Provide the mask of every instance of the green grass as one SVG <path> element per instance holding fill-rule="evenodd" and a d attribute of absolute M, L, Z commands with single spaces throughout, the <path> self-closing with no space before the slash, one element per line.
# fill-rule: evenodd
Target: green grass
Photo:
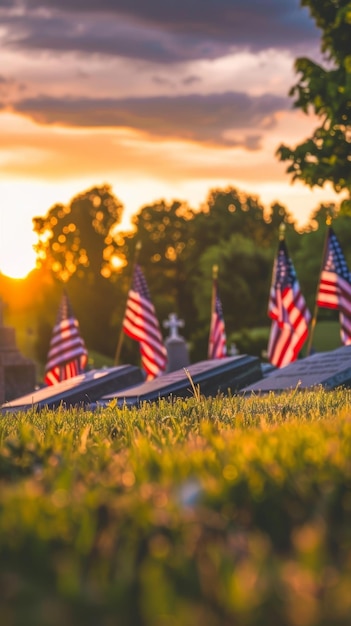
<path fill-rule="evenodd" d="M 113 404 L 94 413 L 79 409 L 7 414 L 0 421 L 0 613 L 4 624 L 20 626 L 92 625 L 191 626 L 263 625 L 292 626 L 349 626 L 351 611 L 351 390 L 292 392 L 280 395 L 203 399 L 196 388 L 194 398 L 143 406 L 139 409 L 119 409 Z"/>

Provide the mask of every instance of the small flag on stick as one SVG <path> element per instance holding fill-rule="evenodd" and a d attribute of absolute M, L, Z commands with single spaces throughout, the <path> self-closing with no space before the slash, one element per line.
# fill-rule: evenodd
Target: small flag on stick
<path fill-rule="evenodd" d="M 80 335 L 78 322 L 73 313 L 70 302 L 65 292 L 62 297 L 50 344 L 44 379 L 47 385 L 53 385 L 59 382 L 70 378 L 83 372 L 86 366 L 88 358 L 88 354 L 83 340 Z"/>
<path fill-rule="evenodd" d="M 224 358 L 227 354 L 225 325 L 224 321 L 221 301 L 218 292 L 218 266 L 213 266 L 213 273 L 212 298 L 210 333 L 209 336 L 208 357 L 210 359 Z"/>
<path fill-rule="evenodd" d="M 308 309 L 300 289 L 293 263 L 289 257 L 284 237 L 283 224 L 280 231 L 280 238 L 277 256 L 274 263 L 273 274 L 269 300 L 268 314 L 272 321 L 271 329 L 268 346 L 268 357 L 270 362 L 277 367 L 282 367 L 296 360 L 301 349 L 308 336 L 308 327 L 311 319 L 311 315 Z"/>
<path fill-rule="evenodd" d="M 141 362 L 149 380 L 161 375 L 165 371 L 167 363 L 167 352 L 163 342 L 161 331 L 151 299 L 146 280 L 140 267 L 137 263 L 134 269 L 132 285 L 128 295 L 125 314 L 122 327 L 125 333 L 140 344 Z"/>
<path fill-rule="evenodd" d="M 338 238 L 330 225 L 327 234 L 326 249 L 320 277 L 319 286 L 316 301 L 317 306 L 327 308 L 339 310 L 340 328 L 341 341 L 345 345 L 351 344 L 351 276 L 342 250 Z"/>

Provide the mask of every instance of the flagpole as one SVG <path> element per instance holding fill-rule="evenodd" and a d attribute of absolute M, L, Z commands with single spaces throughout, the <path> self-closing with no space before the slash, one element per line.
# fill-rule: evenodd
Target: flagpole
<path fill-rule="evenodd" d="M 218 275 L 218 265 L 213 265 L 212 268 L 212 287 L 211 308 L 211 324 L 212 322 L 212 317 L 214 312 L 216 308 L 217 283 Z"/>
<path fill-rule="evenodd" d="M 215 310 L 216 292 L 216 284 L 218 277 L 218 265 L 213 265 L 212 270 L 212 290 L 211 311 L 211 317 Z"/>
<path fill-rule="evenodd" d="M 210 347 L 212 328 L 212 322 L 216 304 L 216 296 L 218 273 L 218 269 L 219 269 L 217 264 L 216 264 L 212 266 L 212 287 L 211 304 L 210 327 L 209 343 L 208 348 L 208 359 L 210 356 Z"/>
<path fill-rule="evenodd" d="M 270 306 L 272 295 L 272 291 L 276 289 L 275 285 L 276 281 L 276 277 L 278 258 L 280 246 L 280 242 L 278 245 L 278 249 L 274 258 L 271 279 L 269 296 L 268 303 L 268 316 L 270 317 L 269 312 L 270 314 Z M 285 237 L 286 226 L 283 220 L 280 224 L 278 230 L 278 242 L 284 241 Z M 272 319 L 270 330 L 268 342 L 267 351 L 268 360 L 270 360 L 269 355 L 269 348 L 273 326 L 273 321 Z"/>
<path fill-rule="evenodd" d="M 323 268 L 325 264 L 327 249 L 328 235 L 328 231 L 330 226 L 332 222 L 332 218 L 331 215 L 327 215 L 326 220 L 327 229 L 325 238 L 320 271 L 319 275 L 319 279 L 316 292 L 314 308 L 313 316 L 310 324 L 310 328 L 308 341 L 306 351 L 306 356 L 310 356 L 314 334 L 315 329 L 317 321 L 318 312 L 317 297 L 319 290 L 321 275 Z"/>
<path fill-rule="evenodd" d="M 124 336 L 123 323 L 122 324 L 116 349 L 114 361 L 114 365 L 117 366 L 119 362 L 121 350 L 122 348 Z M 132 284 L 135 266 L 137 263 L 139 255 L 142 245 L 140 241 L 137 241 L 134 254 L 133 265 L 130 284 L 128 291 L 129 292 Z M 126 297 L 128 298 L 128 293 Z"/>
<path fill-rule="evenodd" d="M 282 221 L 279 226 L 279 241 L 283 241 L 285 238 L 286 225 L 285 225 L 284 221 Z M 271 279 L 271 285 L 270 289 L 272 289 L 273 284 L 275 275 L 275 262 L 273 262 L 273 265 Z M 276 256 L 275 259 L 277 258 Z"/>

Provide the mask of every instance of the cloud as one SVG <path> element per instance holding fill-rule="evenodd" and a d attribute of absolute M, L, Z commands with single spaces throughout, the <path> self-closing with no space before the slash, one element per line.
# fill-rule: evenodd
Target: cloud
<path fill-rule="evenodd" d="M 77 52 L 118 56 L 163 64 L 176 63 L 199 59 L 215 59 L 238 50 L 257 52 L 270 48 L 298 50 L 301 45 L 310 46 L 318 41 L 319 35 L 306 10 L 300 7 L 299 0 L 248 0 L 244 3 L 240 0 L 178 0 L 172 3 L 161 0 L 98 0 L 54 0 L 50 2 L 42 0 L 21 0 L 21 10 L 3 11 L 2 23 L 7 29 L 6 43 L 16 48 L 66 52 Z"/>
<path fill-rule="evenodd" d="M 237 91 L 205 95 L 193 94 L 170 97 L 162 96 L 116 99 L 112 98 L 99 99 L 77 98 L 56 98 L 45 96 L 20 100 L 13 105 L 13 110 L 26 116 L 42 124 L 55 124 L 66 126 L 91 128 L 98 127 L 130 128 L 149 135 L 161 138 L 172 138 L 204 143 L 210 145 L 243 146 L 250 150 L 258 149 L 260 141 L 260 134 L 275 125 L 275 116 L 279 111 L 289 109 L 288 99 L 268 94 L 255 97 Z"/>
<path fill-rule="evenodd" d="M 197 143 L 187 143 L 167 139 L 150 141 L 144 140 L 136 133 L 126 130 L 97 128 L 93 130 L 89 129 L 62 128 L 55 134 L 49 126 L 37 126 L 25 118 L 21 118 L 20 131 L 9 120 L 1 122 L 0 116 L 1 143 L 0 154 L 2 165 L 2 173 L 6 180 L 17 179 L 32 179 L 44 181 L 90 180 L 81 184 L 88 185 L 95 184 L 98 180 L 119 182 L 130 186 L 130 195 L 138 192 L 134 185 L 150 186 L 153 196 L 159 195 L 158 186 L 152 192 L 152 180 L 161 180 L 173 195 L 178 193 L 177 188 L 184 181 L 204 180 L 203 188 L 215 184 L 213 181 L 217 180 L 224 184 L 239 179 L 249 180 L 255 170 L 255 179 L 264 182 L 271 180 L 272 170 L 283 177 L 283 167 L 278 163 L 273 154 L 257 151 L 249 153 L 243 149 L 224 146 L 213 147 Z"/>

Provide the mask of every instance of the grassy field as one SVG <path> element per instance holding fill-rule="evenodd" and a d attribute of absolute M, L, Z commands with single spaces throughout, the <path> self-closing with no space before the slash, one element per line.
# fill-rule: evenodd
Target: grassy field
<path fill-rule="evenodd" d="M 2 415 L 0 423 L 0 622 L 7 626 L 234 626 L 349 626 L 351 610 L 351 390 L 294 392 L 276 396 L 203 399 L 196 388 L 193 398 L 143 406 L 139 409 L 118 409 L 113 405 L 93 413 L 76 409 Z"/>

